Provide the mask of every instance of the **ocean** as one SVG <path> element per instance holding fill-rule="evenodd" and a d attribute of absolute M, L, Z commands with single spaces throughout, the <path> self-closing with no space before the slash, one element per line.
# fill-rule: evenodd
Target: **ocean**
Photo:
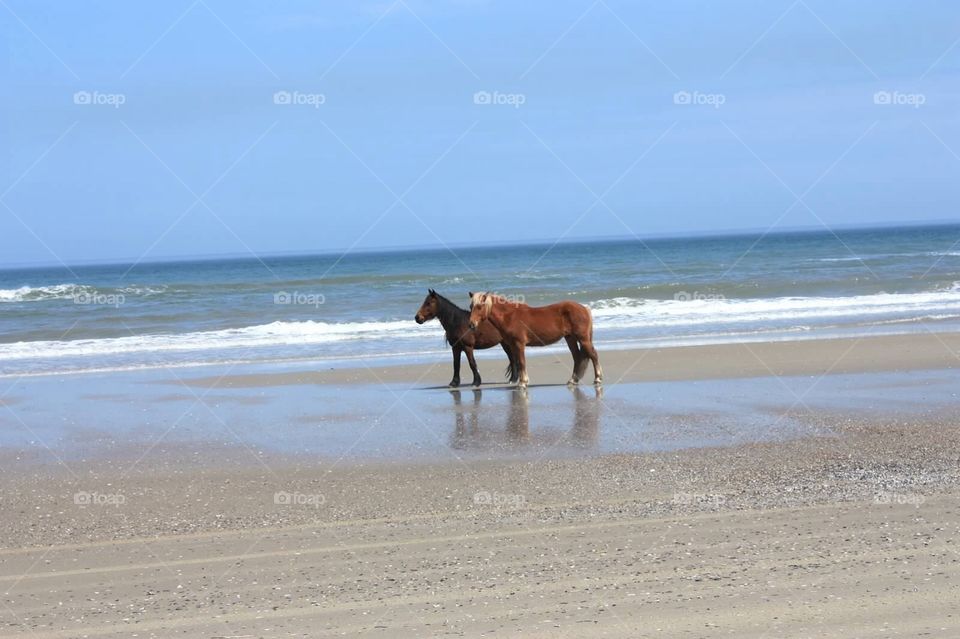
<path fill-rule="evenodd" d="M 326 367 L 356 364 L 358 357 L 385 363 L 449 358 L 438 323 L 418 325 L 412 320 L 429 287 L 466 307 L 468 291 L 489 290 L 522 297 L 533 306 L 570 298 L 590 306 L 599 350 L 630 347 L 812 338 L 960 329 L 960 224 L 938 226 L 646 239 L 397 251 L 144 263 L 0 270 L 0 376 L 14 376 L 218 364 L 310 364 Z M 498 348 L 487 356 L 503 357 Z"/>

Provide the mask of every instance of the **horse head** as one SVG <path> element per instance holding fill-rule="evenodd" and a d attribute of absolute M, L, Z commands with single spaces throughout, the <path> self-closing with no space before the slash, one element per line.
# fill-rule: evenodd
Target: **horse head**
<path fill-rule="evenodd" d="M 476 293 L 470 292 L 470 312 L 469 325 L 471 330 L 476 330 L 480 323 L 488 318 L 493 301 L 493 295 L 487 292 L 481 293 Z"/>
<path fill-rule="evenodd" d="M 438 296 L 434 289 L 429 289 L 428 293 L 419 309 L 415 315 L 415 320 L 418 324 L 422 324 L 437 317 L 438 309 Z"/>

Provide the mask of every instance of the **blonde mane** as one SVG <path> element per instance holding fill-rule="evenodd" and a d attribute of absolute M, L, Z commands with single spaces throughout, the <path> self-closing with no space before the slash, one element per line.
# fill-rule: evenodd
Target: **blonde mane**
<path fill-rule="evenodd" d="M 486 292 L 482 292 L 480 293 L 473 293 L 471 296 L 471 309 L 476 306 L 482 307 L 482 312 L 484 317 L 488 317 L 493 304 L 494 298 L 493 294 Z"/>

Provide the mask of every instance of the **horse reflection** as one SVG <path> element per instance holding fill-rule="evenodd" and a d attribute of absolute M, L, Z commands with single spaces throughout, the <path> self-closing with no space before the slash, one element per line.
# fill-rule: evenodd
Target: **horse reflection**
<path fill-rule="evenodd" d="M 478 389 L 473 389 L 473 403 L 464 410 L 462 402 L 462 393 L 459 389 L 450 391 L 454 401 L 455 428 L 453 436 L 452 447 L 456 449 L 465 449 L 469 447 L 467 443 L 471 437 L 476 437 L 480 430 L 479 425 L 479 408 L 482 395 L 482 391 Z"/>
<path fill-rule="evenodd" d="M 462 450 L 516 449 L 533 445 L 546 449 L 567 447 L 581 449 L 595 448 L 598 444 L 603 390 L 599 387 L 589 394 L 577 386 L 572 390 L 574 411 L 572 425 L 567 433 L 559 433 L 554 429 L 530 429 L 530 402 L 528 393 L 521 390 L 510 390 L 510 399 L 507 407 L 505 424 L 501 427 L 493 423 L 495 415 L 502 414 L 488 406 L 486 411 L 481 407 L 483 391 L 479 389 L 468 391 L 450 390 L 454 403 L 454 429 L 451 439 L 451 448 Z M 468 392 L 472 394 L 472 400 L 466 402 L 463 395 Z"/>
<path fill-rule="evenodd" d="M 595 397 L 591 398 L 579 387 L 573 388 L 575 411 L 574 422 L 571 432 L 572 443 L 579 448 L 592 448 L 597 446 L 599 441 L 599 428 L 603 391 L 603 387 L 596 387 L 594 391 Z"/>
<path fill-rule="evenodd" d="M 521 444 L 530 442 L 529 421 L 529 398 L 528 393 L 518 390 L 514 390 L 509 392 L 511 393 L 511 398 L 506 425 L 506 430 L 508 441 L 514 444 Z"/>

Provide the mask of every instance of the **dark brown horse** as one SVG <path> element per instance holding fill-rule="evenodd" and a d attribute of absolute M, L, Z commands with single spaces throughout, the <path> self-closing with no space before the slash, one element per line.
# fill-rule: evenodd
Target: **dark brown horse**
<path fill-rule="evenodd" d="M 460 373 L 461 353 L 465 352 L 473 375 L 473 386 L 480 386 L 481 379 L 473 352 L 476 349 L 486 349 L 500 344 L 506 353 L 509 361 L 506 373 L 511 382 L 516 382 L 519 374 L 513 355 L 495 327 L 488 322 L 480 322 L 476 330 L 471 330 L 469 322 L 471 313 L 430 289 L 415 317 L 415 321 L 419 324 L 438 318 L 446 334 L 446 340 L 452 348 L 454 373 L 449 386 L 457 388 L 460 384 Z"/>
<path fill-rule="evenodd" d="M 491 293 L 471 293 L 470 327 L 480 327 L 485 319 L 500 332 L 505 346 L 514 353 L 519 372 L 519 387 L 526 387 L 529 381 L 526 369 L 525 346 L 548 346 L 564 338 L 571 352 L 574 362 L 573 373 L 568 383 L 576 386 L 585 373 L 587 362 L 592 360 L 595 376 L 595 384 L 599 386 L 602 382 L 602 372 L 596 350 L 592 343 L 592 317 L 589 308 L 572 301 L 565 301 L 541 307 L 534 307 Z"/>

